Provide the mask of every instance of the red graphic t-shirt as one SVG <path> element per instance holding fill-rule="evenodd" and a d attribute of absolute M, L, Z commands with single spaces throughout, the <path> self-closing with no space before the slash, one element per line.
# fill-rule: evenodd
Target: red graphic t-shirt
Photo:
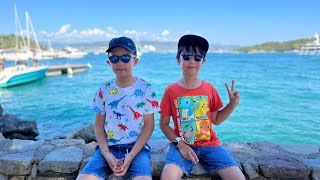
<path fill-rule="evenodd" d="M 221 145 L 220 141 L 215 132 L 212 128 L 212 124 L 211 113 L 220 109 L 223 105 L 219 95 L 213 85 L 207 82 L 203 81 L 199 87 L 192 89 L 186 89 L 175 83 L 167 87 L 165 91 L 162 99 L 160 104 L 161 114 L 167 116 L 172 116 L 174 123 L 173 129 L 177 136 L 181 137 L 183 141 L 193 147 L 200 146 L 217 146 Z"/>

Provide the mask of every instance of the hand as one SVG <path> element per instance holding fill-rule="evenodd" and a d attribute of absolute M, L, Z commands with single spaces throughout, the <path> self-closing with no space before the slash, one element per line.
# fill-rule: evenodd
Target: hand
<path fill-rule="evenodd" d="M 235 82 L 236 81 L 232 80 L 232 84 L 231 91 L 229 88 L 227 83 L 225 83 L 225 85 L 229 95 L 230 102 L 229 104 L 234 108 L 236 107 L 239 102 L 240 98 L 240 92 L 236 91 L 235 90 Z"/>
<path fill-rule="evenodd" d="M 181 154 L 185 159 L 190 160 L 195 164 L 198 162 L 199 162 L 199 160 L 197 156 L 193 150 L 190 146 L 181 141 L 180 141 L 178 145 L 177 146 L 177 147 L 179 150 Z"/>
<path fill-rule="evenodd" d="M 123 164 L 124 159 L 117 159 L 112 153 L 108 152 L 103 152 L 103 156 L 104 156 L 108 164 L 114 173 L 117 173 L 122 171 L 121 168 L 121 167 Z"/>
<path fill-rule="evenodd" d="M 120 168 L 121 171 L 116 173 L 115 171 L 114 175 L 117 176 L 124 176 L 126 173 L 129 167 L 129 166 L 131 163 L 134 157 L 130 154 L 127 154 L 124 159 L 122 164 Z"/>

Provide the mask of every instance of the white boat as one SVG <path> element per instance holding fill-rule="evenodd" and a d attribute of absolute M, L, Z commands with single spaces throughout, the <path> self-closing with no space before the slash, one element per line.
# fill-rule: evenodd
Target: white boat
<path fill-rule="evenodd" d="M 85 52 L 83 52 L 78 49 L 73 47 L 68 46 L 64 48 L 63 53 L 60 54 L 59 58 L 67 58 L 72 59 L 85 57 L 84 56 L 88 54 Z"/>
<path fill-rule="evenodd" d="M 27 12 L 26 12 L 28 39 L 27 37 L 28 43 L 27 49 L 19 49 L 18 27 L 19 27 L 24 47 L 26 47 L 26 43 L 24 42 L 24 38 L 21 27 L 16 8 L 16 5 L 14 8 L 15 13 L 16 31 L 16 47 L 17 47 L 15 51 L 11 51 L 2 56 L 3 60 L 0 60 L 0 87 L 8 87 L 26 83 L 33 81 L 38 80 L 45 77 L 45 74 L 48 68 L 47 66 L 39 66 L 38 61 L 33 61 L 34 65 L 29 67 L 26 60 L 30 58 L 30 56 L 34 58 L 33 53 L 30 49 L 29 33 L 28 22 L 29 17 Z M 4 59 L 14 60 L 15 62 L 14 66 L 10 67 L 5 67 Z M 33 34 L 34 32 L 30 19 L 30 24 L 32 28 Z M 39 45 L 36 38 L 36 43 L 39 47 Z"/>
<path fill-rule="evenodd" d="M 314 38 L 315 36 L 315 38 L 314 42 L 308 43 L 304 46 L 301 49 L 299 53 L 301 55 L 320 55 L 320 42 L 318 33 L 315 33 Z"/>
<path fill-rule="evenodd" d="M 5 68 L 1 70 L 0 68 L 0 87 L 8 87 L 26 83 L 41 79 L 45 77 L 45 74 L 48 68 L 47 66 L 37 66 L 31 67 L 26 64 L 27 63 L 23 63 L 21 64 L 17 64 L 14 66 Z"/>

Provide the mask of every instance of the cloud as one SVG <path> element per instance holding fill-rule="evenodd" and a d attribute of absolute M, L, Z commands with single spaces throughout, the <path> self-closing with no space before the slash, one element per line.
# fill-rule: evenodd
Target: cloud
<path fill-rule="evenodd" d="M 49 40 L 58 42 L 63 43 L 89 42 L 100 41 L 110 40 L 115 37 L 123 36 L 127 36 L 133 38 L 134 40 L 147 41 L 170 41 L 170 37 L 171 33 L 168 29 L 161 30 L 159 34 L 153 34 L 145 31 L 141 32 L 134 29 L 126 29 L 121 32 L 117 30 L 110 26 L 106 27 L 106 29 L 95 28 L 91 28 L 79 30 L 72 28 L 71 24 L 65 24 L 60 27 L 58 31 L 52 32 L 42 31 L 38 34 L 40 41 L 44 41 Z M 152 49 L 154 48 L 146 47 Z M 172 42 L 172 37 L 171 40 Z"/>
<path fill-rule="evenodd" d="M 161 32 L 161 36 L 166 37 L 170 35 L 170 32 L 168 30 L 164 30 Z"/>
<path fill-rule="evenodd" d="M 66 33 L 71 26 L 72 25 L 67 24 L 65 25 L 64 25 L 59 29 L 58 33 Z"/>

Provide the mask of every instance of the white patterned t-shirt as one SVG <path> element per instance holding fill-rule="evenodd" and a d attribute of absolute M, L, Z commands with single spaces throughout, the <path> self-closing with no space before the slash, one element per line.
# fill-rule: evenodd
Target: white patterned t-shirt
<path fill-rule="evenodd" d="M 122 88 L 117 85 L 114 78 L 102 85 L 98 89 L 91 105 L 91 107 L 97 114 L 101 114 L 106 116 L 105 125 L 105 131 L 107 135 L 109 145 L 124 144 L 132 143 L 136 141 L 142 130 L 144 123 L 143 114 L 151 114 L 159 111 L 159 104 L 156 98 L 156 94 L 152 87 L 150 83 L 140 78 L 136 78 L 136 82 L 132 85 L 130 87 Z"/>

